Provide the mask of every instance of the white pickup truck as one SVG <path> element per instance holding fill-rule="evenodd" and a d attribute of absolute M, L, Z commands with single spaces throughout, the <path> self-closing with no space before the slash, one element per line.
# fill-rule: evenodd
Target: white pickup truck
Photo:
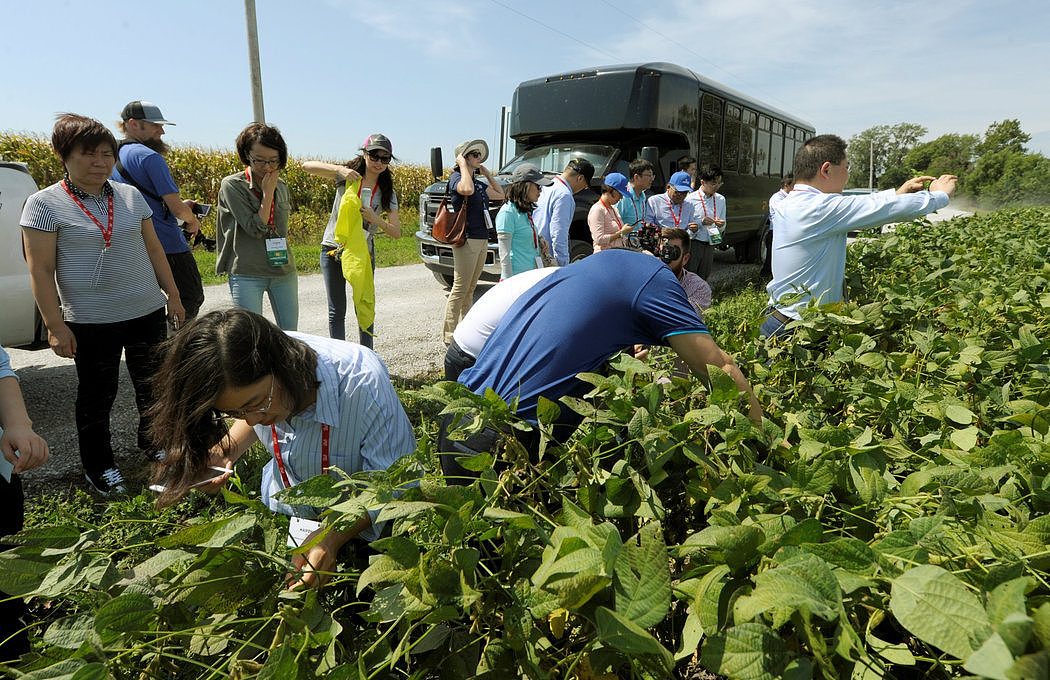
<path fill-rule="evenodd" d="M 46 347 L 46 331 L 37 311 L 31 289 L 30 278 L 23 251 L 20 221 L 22 210 L 27 198 L 38 189 L 26 166 L 21 163 L 0 161 L 0 344 L 5 347 L 40 346 Z"/>

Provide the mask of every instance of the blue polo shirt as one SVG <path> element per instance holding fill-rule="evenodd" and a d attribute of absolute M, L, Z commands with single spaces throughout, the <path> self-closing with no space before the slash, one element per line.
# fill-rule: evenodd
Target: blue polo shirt
<path fill-rule="evenodd" d="M 518 415 L 535 423 L 539 395 L 554 401 L 565 395 L 582 396 L 590 387 L 576 378 L 578 373 L 597 371 L 611 356 L 635 344 L 666 344 L 669 337 L 679 334 L 708 332 L 673 273 L 662 261 L 648 254 L 621 249 L 612 249 L 594 254 L 561 269 L 535 284 L 516 300 L 487 341 L 473 366 L 462 373 L 458 381 L 480 395 L 489 386 L 506 402 L 518 398 Z M 579 419 L 563 406 L 560 422 L 570 424 Z"/>
<path fill-rule="evenodd" d="M 616 206 L 625 225 L 630 225 L 636 228 L 642 223 L 652 221 L 652 217 L 648 208 L 646 192 L 636 192 L 634 185 L 629 185 L 627 195 L 622 197 Z"/>
<path fill-rule="evenodd" d="M 173 193 L 178 193 L 179 189 L 173 179 L 169 168 L 163 156 L 141 143 L 128 143 L 119 148 L 119 155 L 121 163 L 138 184 L 159 197 Z M 165 204 L 143 194 L 153 213 L 152 222 L 157 235 L 166 253 L 172 254 L 190 251 L 189 246 L 174 215 L 170 213 Z M 114 166 L 110 179 L 122 183 L 131 184 Z"/>

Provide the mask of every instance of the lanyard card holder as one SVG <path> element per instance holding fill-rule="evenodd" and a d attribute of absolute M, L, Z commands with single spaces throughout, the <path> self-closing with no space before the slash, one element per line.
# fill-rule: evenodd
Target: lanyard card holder
<path fill-rule="evenodd" d="M 321 526 L 320 521 L 305 519 L 300 517 L 292 516 L 290 520 L 287 542 L 288 548 L 297 548 L 304 544 L 308 537 Z"/>
<path fill-rule="evenodd" d="M 273 267 L 283 267 L 289 263 L 287 239 L 283 237 L 279 237 L 274 235 L 265 239 L 266 254 L 268 263 Z"/>

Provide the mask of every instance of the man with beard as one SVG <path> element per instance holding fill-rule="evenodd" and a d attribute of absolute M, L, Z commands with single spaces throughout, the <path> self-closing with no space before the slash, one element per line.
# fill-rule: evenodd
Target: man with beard
<path fill-rule="evenodd" d="M 204 300 L 202 281 L 196 263 L 178 220 L 183 220 L 187 232 L 194 234 L 200 230 L 200 222 L 192 210 L 193 201 L 183 201 L 164 157 L 169 147 L 160 139 L 165 132 L 164 125 L 174 125 L 169 121 L 165 120 L 158 107 L 150 102 L 137 100 L 129 103 L 123 109 L 117 128 L 125 137 L 120 144 L 117 161 L 111 175 L 112 180 L 132 185 L 140 190 L 153 212 L 152 218 L 155 231 L 165 251 L 188 321 L 196 316 Z"/>

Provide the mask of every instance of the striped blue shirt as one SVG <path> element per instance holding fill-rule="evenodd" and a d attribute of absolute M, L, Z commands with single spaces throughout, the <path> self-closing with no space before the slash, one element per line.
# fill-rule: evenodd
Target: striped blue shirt
<path fill-rule="evenodd" d="M 153 215 L 140 192 L 130 185 L 106 182 L 100 196 L 92 196 L 73 186 L 74 194 L 102 225 L 108 225 L 108 195 L 114 198 L 114 223 L 110 246 L 103 258 L 104 240 L 101 230 L 73 201 L 59 182 L 31 195 L 24 206 L 20 222 L 22 227 L 47 232 L 56 232 L 56 277 L 65 321 L 94 324 L 119 322 L 141 317 L 166 306 L 167 298 L 160 287 L 142 235 L 142 222 Z"/>
<path fill-rule="evenodd" d="M 321 426 L 326 423 L 330 428 L 329 455 L 330 465 L 350 474 L 370 470 L 385 470 L 399 459 L 415 451 L 416 443 L 412 426 L 397 396 L 384 363 L 374 352 L 357 344 L 289 331 L 289 336 L 304 342 L 317 353 L 317 376 L 319 383 L 316 404 L 276 425 L 281 454 L 291 485 L 321 474 Z M 292 507 L 272 497 L 285 487 L 275 461 L 271 459 L 262 473 L 261 493 L 263 502 L 275 512 L 309 518 L 316 517 L 315 509 L 298 506 Z M 273 440 L 270 426 L 259 425 L 254 428 L 263 445 L 273 454 Z M 360 536 L 370 541 L 377 539 L 383 526 L 374 523 L 379 507 L 369 511 L 374 524 Z"/>

